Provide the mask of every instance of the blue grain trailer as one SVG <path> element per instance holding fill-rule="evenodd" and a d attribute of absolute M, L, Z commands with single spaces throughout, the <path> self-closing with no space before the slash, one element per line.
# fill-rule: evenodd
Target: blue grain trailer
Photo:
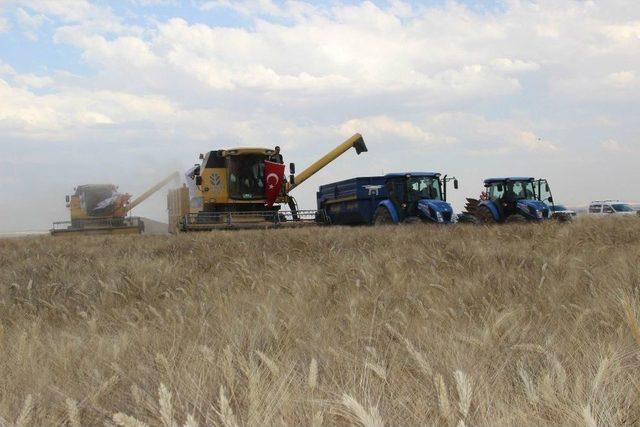
<path fill-rule="evenodd" d="M 409 173 L 394 173 L 381 176 L 359 177 L 320 186 L 317 195 L 318 212 L 323 212 L 323 221 L 332 224 L 344 225 L 383 224 L 396 224 L 401 222 L 421 220 L 425 222 L 450 223 L 453 219 L 453 210 L 450 204 L 446 202 L 447 183 L 453 180 L 454 188 L 458 189 L 458 181 L 453 177 L 443 176 L 434 172 L 411 172 Z"/>

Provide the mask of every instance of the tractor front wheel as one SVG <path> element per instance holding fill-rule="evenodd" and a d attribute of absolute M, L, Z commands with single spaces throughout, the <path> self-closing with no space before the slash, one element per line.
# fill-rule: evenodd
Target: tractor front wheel
<path fill-rule="evenodd" d="M 376 209 L 374 216 L 373 224 L 377 226 L 380 225 L 384 225 L 393 224 L 393 221 L 391 216 L 387 208 L 381 206 Z"/>
<path fill-rule="evenodd" d="M 515 214 L 508 216 L 505 220 L 505 222 L 510 223 L 522 223 L 527 222 L 527 220 L 523 215 L 519 214 Z"/>

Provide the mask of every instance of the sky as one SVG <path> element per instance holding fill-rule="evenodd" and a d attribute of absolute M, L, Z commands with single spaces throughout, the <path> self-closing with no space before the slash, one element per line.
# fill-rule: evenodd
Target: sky
<path fill-rule="evenodd" d="M 301 208 L 315 209 L 315 191 L 320 184 L 351 177 L 405 171 L 435 171 L 458 177 L 461 187 L 448 193 L 456 211 L 462 209 L 465 198 L 479 195 L 484 177 L 524 175 L 549 179 L 556 202 L 580 206 L 600 197 L 640 201 L 640 2 L 633 0 L 386 1 L 164 0 L 0 0 L 0 231 L 45 230 L 55 221 L 69 218 L 64 199 L 79 184 L 109 182 L 136 196 L 174 170 L 185 171 L 206 151 L 237 146 L 281 146 L 286 162 L 295 162 L 299 171 L 355 132 L 362 133 L 370 151 L 359 156 L 349 152 L 294 191 Z M 135 209 L 134 214 L 166 221 L 165 192 L 161 192 Z"/>

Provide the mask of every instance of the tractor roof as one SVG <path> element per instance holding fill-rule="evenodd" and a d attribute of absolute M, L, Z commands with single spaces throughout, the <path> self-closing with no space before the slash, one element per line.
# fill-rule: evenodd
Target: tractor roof
<path fill-rule="evenodd" d="M 405 177 L 409 175 L 413 177 L 428 177 L 435 178 L 440 176 L 441 174 L 440 173 L 432 172 L 406 172 L 402 173 L 390 173 L 385 175 L 385 178 L 390 178 Z"/>
<path fill-rule="evenodd" d="M 521 177 L 515 177 L 489 178 L 484 180 L 484 184 L 489 184 L 502 182 L 509 181 L 532 181 L 535 179 L 532 177 L 525 177 L 519 176 Z"/>

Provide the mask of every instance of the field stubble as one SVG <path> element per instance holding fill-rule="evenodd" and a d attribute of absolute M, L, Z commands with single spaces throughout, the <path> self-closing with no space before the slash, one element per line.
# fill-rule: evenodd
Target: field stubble
<path fill-rule="evenodd" d="M 167 236 L 52 238 L 46 237 L 0 240 L 0 425 L 227 425 L 549 425 L 637 425 L 640 421 L 640 328 L 638 321 L 640 274 L 640 222 L 635 219 L 494 227 L 446 227 L 410 226 L 371 228 L 317 228 L 298 230 L 228 232 Z"/>

